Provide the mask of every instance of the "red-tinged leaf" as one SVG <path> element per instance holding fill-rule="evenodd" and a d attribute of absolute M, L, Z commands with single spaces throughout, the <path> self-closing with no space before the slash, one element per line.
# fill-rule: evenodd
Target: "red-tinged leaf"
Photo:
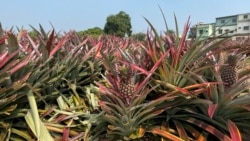
<path fill-rule="evenodd" d="M 75 47 L 78 48 L 79 48 L 86 44 L 88 40 L 89 42 L 90 38 L 89 37 L 85 39 L 80 43 L 80 44 Z"/>
<path fill-rule="evenodd" d="M 121 98 L 122 97 L 121 94 L 116 91 L 112 89 L 109 89 L 101 84 L 97 82 L 95 84 L 99 87 L 99 91 L 104 94 L 106 94 L 110 93 L 114 94 L 119 97 Z"/>
<path fill-rule="evenodd" d="M 53 112 L 56 107 L 57 106 L 52 106 L 52 107 L 45 111 L 41 116 L 41 118 L 43 118 L 48 115 L 49 115 Z"/>
<path fill-rule="evenodd" d="M 107 105 L 105 103 L 105 102 L 100 100 L 98 103 L 100 107 Z"/>
<path fill-rule="evenodd" d="M 182 123 L 178 121 L 174 121 L 174 123 L 177 129 L 179 136 L 180 137 L 186 141 L 187 139 L 188 141 L 188 136 L 186 131 L 185 130 L 185 129 Z"/>
<path fill-rule="evenodd" d="M 201 136 L 199 129 L 194 126 L 193 126 L 189 124 L 185 124 L 185 128 L 193 137 L 198 138 L 199 138 L 200 134 Z"/>
<path fill-rule="evenodd" d="M 211 125 L 199 120 L 192 118 L 190 118 L 186 120 L 188 122 L 198 126 L 199 127 L 212 134 L 218 138 L 219 140 L 228 141 L 232 141 L 231 138 L 226 135 L 220 131 L 216 129 L 216 128 Z"/>
<path fill-rule="evenodd" d="M 201 88 L 197 88 L 199 89 L 193 90 L 191 91 L 192 95 L 198 95 L 204 92 L 205 92 L 205 90 Z"/>
<path fill-rule="evenodd" d="M 190 24 L 189 20 L 190 22 L 190 17 L 189 17 L 187 22 L 184 27 L 183 33 L 181 39 L 178 49 L 178 51 L 176 57 L 177 57 L 176 60 L 177 62 L 175 63 L 178 63 L 180 59 L 181 55 L 181 54 L 183 51 L 185 44 L 186 40 L 186 36 L 189 30 Z"/>
<path fill-rule="evenodd" d="M 103 111 L 104 111 L 109 114 L 113 113 L 112 112 L 112 110 L 107 106 L 105 102 L 100 100 L 98 103 Z"/>
<path fill-rule="evenodd" d="M 151 73 L 146 70 L 142 68 L 141 68 L 138 66 L 134 64 L 129 64 L 131 67 L 133 69 L 139 70 L 140 72 L 146 75 L 149 75 Z M 123 62 L 124 64 L 128 64 L 127 62 Z"/>
<path fill-rule="evenodd" d="M 67 115 L 63 115 L 65 114 L 58 116 L 54 121 L 58 123 L 65 120 L 66 117 L 67 119 Z"/>
<path fill-rule="evenodd" d="M 138 91 L 140 91 L 146 84 L 150 78 L 151 76 L 155 71 L 161 64 L 161 63 L 168 53 L 167 51 L 165 54 L 161 56 L 161 57 L 154 65 L 149 72 L 149 73 L 146 77 L 143 82 L 139 84 L 137 88 L 138 88 Z"/>
<path fill-rule="evenodd" d="M 33 49 L 39 57 L 40 55 L 41 57 L 41 54 L 38 49 L 38 45 L 36 45 L 36 44 L 28 34 L 27 35 L 28 40 L 29 38 L 29 42 L 30 42 Z"/>
<path fill-rule="evenodd" d="M 63 45 L 67 40 L 68 38 L 66 35 L 56 46 L 52 49 L 49 55 L 50 57 L 54 55 Z"/>
<path fill-rule="evenodd" d="M 185 88 L 181 88 L 173 85 L 169 83 L 157 80 L 155 80 L 155 82 L 169 88 L 173 90 L 181 92 L 183 94 L 190 94 L 190 92 Z"/>
<path fill-rule="evenodd" d="M 80 138 L 84 137 L 85 133 L 84 135 L 85 132 L 80 132 L 82 133 L 79 133 L 73 137 L 72 137 L 70 141 L 75 141 L 80 140 Z"/>
<path fill-rule="evenodd" d="M 10 74 L 13 74 L 28 64 L 28 60 L 26 59 L 24 60 L 17 65 L 13 68 L 10 70 Z"/>
<path fill-rule="evenodd" d="M 156 134 L 168 139 L 175 141 L 184 141 L 184 140 L 176 136 L 175 135 L 168 132 L 160 129 L 160 128 L 155 127 L 151 129 L 151 132 L 154 134 Z"/>
<path fill-rule="evenodd" d="M 131 139 L 135 139 L 143 137 L 146 131 L 146 129 L 141 127 L 137 130 L 137 132 L 133 133 L 128 137 Z"/>
<path fill-rule="evenodd" d="M 208 108 L 208 114 L 211 119 L 212 119 L 214 114 L 216 110 L 218 105 L 216 104 L 210 104 Z"/>
<path fill-rule="evenodd" d="M 100 57 L 100 55 L 101 57 L 100 52 L 103 46 L 103 42 L 98 42 L 97 46 L 96 44 L 97 48 L 94 58 L 95 57 Z"/>
<path fill-rule="evenodd" d="M 242 107 L 250 112 L 250 106 L 244 105 Z"/>
<path fill-rule="evenodd" d="M 175 87 L 175 89 L 183 94 L 189 94 L 191 93 L 187 90 L 183 88 L 177 87 Z"/>
<path fill-rule="evenodd" d="M 64 127 L 63 132 L 63 136 L 62 141 L 68 141 L 69 137 L 69 127 Z"/>
<path fill-rule="evenodd" d="M 6 50 L 4 53 L 0 54 L 0 62 L 2 62 L 2 61 L 8 54 L 8 52 Z"/>
<path fill-rule="evenodd" d="M 10 54 L 5 55 L 4 53 L 4 56 L 1 57 L 0 64 L 0 68 L 2 68 L 7 62 L 8 64 L 8 61 L 12 59 L 18 52 L 18 50 Z"/>
<path fill-rule="evenodd" d="M 191 89 L 203 87 L 208 87 L 208 85 L 215 84 L 222 84 L 219 82 L 206 82 L 204 83 L 194 84 L 186 86 L 185 88 L 187 89 Z"/>
<path fill-rule="evenodd" d="M 53 29 L 46 44 L 46 48 L 49 54 L 50 54 L 50 53 L 52 49 L 54 38 L 54 29 Z"/>
<path fill-rule="evenodd" d="M 8 37 L 6 35 L 0 38 L 0 44 L 4 43 L 6 38 Z"/>
<path fill-rule="evenodd" d="M 198 138 L 197 141 L 207 141 L 207 138 L 208 134 L 206 133 L 201 133 Z"/>
<path fill-rule="evenodd" d="M 232 141 L 242 141 L 241 133 L 240 132 L 238 128 L 235 123 L 230 120 L 228 120 L 227 125 L 229 129 L 230 134 L 232 139 Z"/>
<path fill-rule="evenodd" d="M 29 77 L 31 73 L 30 71 L 29 73 L 28 73 L 24 76 L 21 78 L 19 82 L 23 83 L 26 82 L 26 81 Z"/>

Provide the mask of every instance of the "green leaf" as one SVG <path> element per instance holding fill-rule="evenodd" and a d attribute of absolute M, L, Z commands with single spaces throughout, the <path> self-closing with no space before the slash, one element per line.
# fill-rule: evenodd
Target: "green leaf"
<path fill-rule="evenodd" d="M 32 116 L 32 111 L 28 111 L 25 117 L 26 122 L 31 130 L 37 138 L 40 141 L 54 141 L 54 140 L 50 134 L 49 133 L 43 122 L 42 122 L 39 117 L 38 122 L 39 123 L 34 123 L 37 121 L 34 118 L 34 116 Z M 39 125 L 39 130 L 37 130 L 37 124 L 39 124 L 38 127 Z"/>
<path fill-rule="evenodd" d="M 27 117 L 27 118 L 31 119 L 30 118 L 29 116 L 32 116 L 31 120 L 28 120 L 31 122 L 28 122 L 34 126 L 32 126 L 33 128 L 33 132 L 39 140 L 41 135 L 40 136 L 41 131 L 40 133 L 41 128 L 40 125 L 40 120 L 37 106 L 36 102 L 35 97 L 30 89 L 27 94 L 28 99 L 31 110 Z M 30 113 L 32 115 L 29 115 Z"/>
<path fill-rule="evenodd" d="M 19 50 L 18 42 L 16 36 L 12 33 L 8 33 L 8 51 L 10 54 L 15 52 L 15 51 Z"/>
<path fill-rule="evenodd" d="M 33 140 L 33 137 L 28 134 L 27 131 L 15 129 L 16 128 L 12 128 L 11 131 L 12 134 L 15 134 L 27 140 L 33 141 L 31 140 Z"/>

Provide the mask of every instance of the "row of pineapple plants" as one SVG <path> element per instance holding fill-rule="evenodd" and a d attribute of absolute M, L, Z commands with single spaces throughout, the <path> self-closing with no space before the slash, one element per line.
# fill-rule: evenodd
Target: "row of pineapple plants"
<path fill-rule="evenodd" d="M 1 29 L 0 34 L 0 60 L 0 72 L 1 78 L 0 82 L 1 100 L 0 140 L 91 140 L 171 140 L 175 141 L 208 140 L 214 139 L 230 141 L 246 140 L 250 129 L 249 124 L 250 120 L 249 103 L 249 68 L 238 60 L 247 60 L 247 57 L 243 58 L 243 54 L 249 54 L 249 41 L 239 42 L 233 42 L 227 39 L 219 40 L 191 41 L 187 42 L 186 37 L 190 24 L 188 19 L 180 39 L 178 34 L 170 33 L 167 26 L 165 35 L 159 35 L 149 21 L 145 19 L 151 28 L 144 43 L 105 35 L 98 39 L 89 37 L 80 37 L 74 32 L 69 32 L 62 35 L 58 34 L 53 30 L 47 33 L 40 25 L 40 32 L 32 27 L 37 36 L 32 37 L 24 30 L 20 29 L 17 35 L 10 31 L 6 32 Z M 178 33 L 178 27 L 176 22 L 176 33 Z"/>
<path fill-rule="evenodd" d="M 53 30 L 48 33 L 46 33 L 41 26 L 39 31 L 35 29 L 36 37 L 30 37 L 26 30 L 20 29 L 17 35 L 10 31 L 1 30 L 0 39 L 1 37 L 1 59 L 0 68 L 1 82 L 0 86 L 1 100 L 0 128 L 1 132 L 0 140 L 42 140 L 46 141 L 53 140 L 66 140 L 70 139 L 75 140 L 81 139 L 85 136 L 84 132 L 89 126 L 89 120 L 94 112 L 98 110 L 97 95 L 93 95 L 97 89 L 92 83 L 100 79 L 101 65 L 101 61 L 94 61 L 92 54 L 94 47 L 90 49 L 86 47 L 89 39 L 87 37 L 83 40 L 79 39 L 75 32 L 66 33 L 63 37 L 58 35 Z"/>
<path fill-rule="evenodd" d="M 106 132 L 103 140 L 186 140 L 209 140 L 213 139 L 222 140 L 247 140 L 249 132 L 249 90 L 249 67 L 242 67 L 238 70 L 241 61 L 248 60 L 248 56 L 242 57 L 249 53 L 249 40 L 235 42 L 235 44 L 227 44 L 233 41 L 229 39 L 213 39 L 202 41 L 196 41 L 186 42 L 186 37 L 189 27 L 189 20 L 184 27 L 183 33 L 179 39 L 179 36 L 167 31 L 165 35 L 159 36 L 150 22 L 146 19 L 152 30 L 148 32 L 146 42 L 139 47 L 131 45 L 124 49 L 120 46 L 113 48 L 112 56 L 107 56 L 106 49 L 100 49 L 100 53 L 105 67 L 107 71 L 105 78 L 108 84 L 103 84 L 97 83 L 100 89 L 101 95 L 100 101 L 101 109 L 106 112 L 103 117 L 108 123 Z M 225 51 L 227 55 L 221 53 Z"/>

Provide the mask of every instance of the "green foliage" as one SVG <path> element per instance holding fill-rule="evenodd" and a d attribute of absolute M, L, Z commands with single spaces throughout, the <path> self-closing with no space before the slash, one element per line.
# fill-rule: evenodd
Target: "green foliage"
<path fill-rule="evenodd" d="M 130 30 L 132 29 L 130 16 L 123 11 L 120 11 L 119 13 L 115 15 L 111 15 L 107 17 L 106 23 L 104 27 L 104 33 L 111 35 L 120 36 L 118 37 L 123 37 L 127 35 L 127 36 L 131 36 L 132 31 Z"/>
<path fill-rule="evenodd" d="M 38 36 L 38 33 L 34 30 L 30 31 L 28 33 L 31 38 L 34 39 Z"/>
<path fill-rule="evenodd" d="M 146 39 L 146 34 L 141 32 L 140 33 L 132 34 L 131 37 L 133 40 L 138 41 L 145 41 Z"/>
<path fill-rule="evenodd" d="M 95 28 L 90 28 L 86 30 L 82 31 L 79 31 L 78 34 L 80 36 L 84 36 L 91 35 L 89 36 L 97 37 L 103 34 L 103 30 L 102 29 L 98 27 L 93 27 Z"/>

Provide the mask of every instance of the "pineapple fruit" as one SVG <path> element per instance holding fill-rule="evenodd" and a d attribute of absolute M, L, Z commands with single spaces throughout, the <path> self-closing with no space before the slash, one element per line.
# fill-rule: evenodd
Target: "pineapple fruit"
<path fill-rule="evenodd" d="M 132 98 L 133 98 L 133 94 L 135 90 L 135 87 L 131 79 L 129 78 L 125 78 L 127 79 L 122 79 L 120 83 L 120 92 L 121 94 L 128 104 L 129 104 Z"/>
<path fill-rule="evenodd" d="M 230 86 L 234 84 L 237 80 L 238 79 L 237 72 L 236 63 L 237 65 L 237 56 L 235 55 L 228 55 L 226 64 L 221 70 L 221 75 L 222 81 L 223 81 L 225 86 Z"/>
<path fill-rule="evenodd" d="M 127 104 L 129 104 L 133 97 L 133 96 L 135 89 L 135 85 L 133 81 L 133 75 L 128 68 L 122 67 L 120 69 L 120 82 L 119 86 L 120 88 L 120 92 L 122 96 L 125 100 Z"/>

